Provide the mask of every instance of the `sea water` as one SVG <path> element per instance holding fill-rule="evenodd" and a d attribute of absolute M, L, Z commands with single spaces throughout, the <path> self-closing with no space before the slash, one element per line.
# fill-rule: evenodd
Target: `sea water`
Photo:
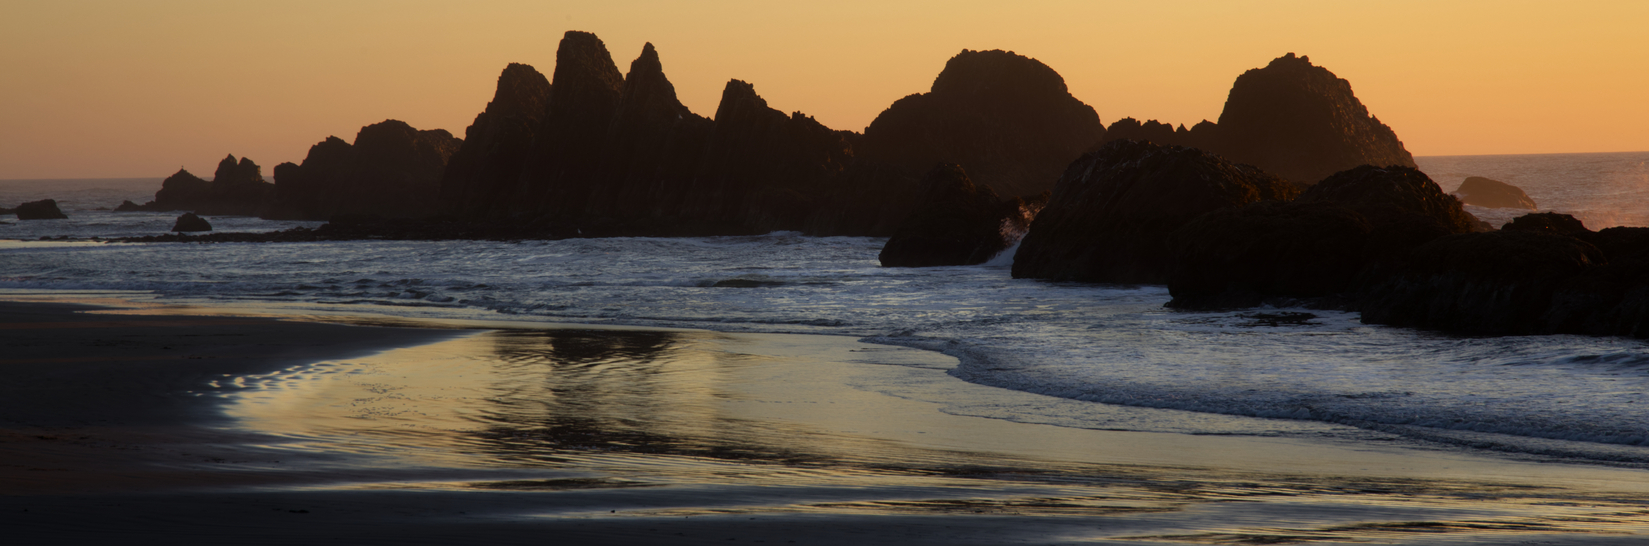
<path fill-rule="evenodd" d="M 881 268 L 875 258 L 885 239 L 774 234 L 747 237 L 577 239 L 557 241 L 366 241 L 266 244 L 151 244 L 39 242 L 40 237 L 106 237 L 164 232 L 175 214 L 92 211 L 123 191 L 139 199 L 159 185 L 152 181 L 0 184 L 0 204 L 55 196 L 71 219 L 0 224 L 0 270 L 0 291 L 114 290 L 151 292 L 171 301 L 313 309 L 358 308 L 394 315 L 701 328 L 716 331 L 836 334 L 943 352 L 960 360 L 948 373 L 969 382 L 1048 395 L 1054 403 L 1030 405 L 953 404 L 950 413 L 1073 427 L 1228 435 L 1337 436 L 1348 442 L 1403 438 L 1414 443 L 1606 464 L 1649 465 L 1649 343 L 1632 339 L 1567 336 L 1468 337 L 1361 324 L 1356 313 L 1312 311 L 1309 321 L 1278 321 L 1261 314 L 1283 310 L 1188 312 L 1164 309 L 1165 287 L 1060 283 L 1011 279 L 1007 256 L 975 267 Z M 1574 214 L 1594 229 L 1616 225 L 1649 225 L 1648 153 L 1418 158 L 1419 164 L 1447 191 L 1469 175 L 1486 176 L 1521 186 L 1543 209 Z M 219 229 L 261 231 L 315 224 L 212 217 Z M 1523 212 L 1472 207 L 1472 212 L 1498 224 Z"/>

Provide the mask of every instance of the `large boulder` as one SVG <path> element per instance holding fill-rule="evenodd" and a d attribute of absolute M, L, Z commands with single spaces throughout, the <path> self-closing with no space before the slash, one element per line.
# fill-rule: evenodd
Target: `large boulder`
<path fill-rule="evenodd" d="M 1574 237 L 1539 231 L 1501 231 L 1459 234 L 1438 238 L 1410 251 L 1401 258 L 1381 263 L 1359 291 L 1359 305 L 1364 323 L 1436 329 L 1469 334 L 1506 335 L 1545 333 L 1554 330 L 1547 315 L 1559 287 L 1607 262 L 1602 250 Z"/>
<path fill-rule="evenodd" d="M 1454 193 L 1464 204 L 1488 208 L 1512 208 L 1536 210 L 1538 205 L 1521 189 L 1515 186 L 1487 178 L 1474 176 L 1466 178 Z"/>
<path fill-rule="evenodd" d="M 1043 204 L 1022 199 L 1004 200 L 988 187 L 974 184 L 959 164 L 941 164 L 930 171 L 924 180 L 920 207 L 903 223 L 885 245 L 878 257 L 884 267 L 916 267 L 970 265 L 983 263 L 1010 247 L 1020 239 Z"/>
<path fill-rule="evenodd" d="M 1250 70 L 1236 78 L 1217 124 L 1217 152 L 1234 161 L 1251 164 L 1289 180 L 1309 184 L 1341 171 L 1362 165 L 1415 167 L 1414 160 L 1392 129 L 1373 117 L 1353 93 L 1350 84 L 1326 69 L 1311 64 L 1308 57 L 1288 54 L 1272 61 L 1264 68 Z"/>
<path fill-rule="evenodd" d="M 1373 228 L 1361 214 L 1343 205 L 1325 201 L 1291 202 L 1262 201 L 1237 208 L 1221 209 L 1199 217 L 1174 233 L 1171 241 L 1175 254 L 1167 285 L 1173 298 L 1166 306 L 1184 309 L 1251 307 L 1277 297 L 1296 299 L 1333 297 L 1351 290 L 1356 276 L 1369 262 L 1365 248 Z"/>
<path fill-rule="evenodd" d="M 1002 50 L 978 51 L 964 50 L 948 61 L 927 92 L 909 95 L 888 106 L 865 130 L 862 151 L 865 156 L 920 174 L 938 162 L 960 164 L 977 184 L 989 187 L 1001 195 L 1033 194 L 1048 190 L 1067 164 L 1100 142 L 1106 131 L 1094 110 L 1070 94 L 1061 75 L 1038 60 Z"/>
<path fill-rule="evenodd" d="M 212 227 L 208 221 L 196 215 L 195 213 L 189 212 L 179 216 L 176 221 L 171 231 L 178 232 L 194 232 L 211 231 Z"/>
<path fill-rule="evenodd" d="M 1292 184 L 1247 165 L 1239 165 L 1199 150 L 1174 146 L 1165 147 L 1142 141 L 1122 140 L 1110 142 L 1072 163 L 1057 183 L 1047 206 L 1036 218 L 1014 257 L 1013 277 L 1073 281 L 1123 283 L 1167 283 L 1174 260 L 1168 236 L 1203 214 L 1265 200 L 1289 200 L 1299 192 Z"/>
<path fill-rule="evenodd" d="M 23 203 L 12 210 L 19 220 L 65 219 L 69 217 L 60 210 L 55 200 L 51 199 L 46 199 L 38 201 Z"/>
<path fill-rule="evenodd" d="M 1348 207 L 1364 217 L 1372 228 L 1369 250 L 1373 258 L 1382 258 L 1415 247 L 1442 236 L 1487 230 L 1477 219 L 1465 211 L 1458 199 L 1446 194 L 1424 173 L 1412 167 L 1378 167 L 1365 165 L 1337 173 L 1308 188 L 1299 197 L 1300 202 L 1328 202 Z"/>

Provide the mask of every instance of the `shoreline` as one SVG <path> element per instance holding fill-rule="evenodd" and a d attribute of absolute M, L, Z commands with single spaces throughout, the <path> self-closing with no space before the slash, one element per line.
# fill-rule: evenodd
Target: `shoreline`
<path fill-rule="evenodd" d="M 247 309 L 155 308 L 61 315 L 77 307 L 59 303 L 0 303 L 0 318 L 53 317 L 46 325 L 0 331 L 48 335 L 61 354 L 5 368 L 61 363 L 105 373 L 110 350 L 137 376 L 171 365 L 209 364 L 233 377 L 222 394 L 148 412 L 109 407 L 121 397 L 72 398 L 41 406 L 90 413 L 116 411 L 125 423 L 90 425 L 68 421 L 32 439 L 8 417 L 0 466 L 0 523 L 56 543 L 97 542 L 136 533 L 202 543 L 226 536 L 271 543 L 324 539 L 363 542 L 449 543 L 481 531 L 506 543 L 534 543 L 550 532 L 578 544 L 771 542 L 780 544 L 1078 542 L 1114 544 L 1393 540 L 1419 533 L 1444 533 L 1463 544 L 1493 544 L 1512 536 L 1578 544 L 1626 544 L 1649 531 L 1649 475 L 1641 471 L 1537 464 L 1457 453 L 1299 439 L 1089 430 L 956 414 L 949 403 L 1021 404 L 1039 396 L 967 383 L 944 373 L 955 359 L 931 351 L 868 344 L 838 335 L 752 334 L 616 326 L 495 324 L 364 317 L 301 318 L 416 328 L 383 328 L 222 316 Z M 183 349 L 211 359 L 149 358 L 166 349 L 63 343 L 63 339 L 108 340 L 113 333 L 142 334 L 153 344 L 242 336 L 234 343 Z M 323 350 L 229 359 L 256 331 Z M 203 379 L 203 372 L 171 371 L 179 380 L 117 384 L 141 390 Z M 190 529 L 211 520 L 215 535 Z M 3 407 L 12 415 L 19 399 L 7 397 Z M 222 409 L 223 417 L 202 416 L 207 407 Z M 526 389 L 501 395 L 500 384 Z"/>

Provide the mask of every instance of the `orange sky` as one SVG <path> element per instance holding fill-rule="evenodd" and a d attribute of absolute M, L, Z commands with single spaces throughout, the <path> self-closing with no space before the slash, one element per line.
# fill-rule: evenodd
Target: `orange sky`
<path fill-rule="evenodd" d="M 834 128 L 860 130 L 894 99 L 927 89 L 946 60 L 961 49 L 1007 49 L 1039 59 L 1062 74 L 1076 97 L 1093 106 L 1106 124 L 1127 116 L 1185 123 L 1217 118 L 1234 77 L 1289 51 L 1304 55 L 1352 82 L 1356 95 L 1418 155 L 1649 151 L 1649 2 L 1382 1 L 1378 2 L 1100 2 L 727 2 L 365 1 L 4 0 L 0 5 L 0 178 L 165 177 L 182 165 L 206 177 L 224 154 L 252 157 L 268 174 L 279 161 L 301 161 L 309 146 L 331 134 L 350 140 L 361 126 L 395 117 L 422 129 L 444 128 L 460 136 L 489 98 L 498 73 L 508 62 L 524 62 L 550 74 L 557 42 L 565 29 L 587 30 L 603 37 L 622 71 L 650 40 L 686 105 L 709 117 L 727 78 L 748 80 L 776 109 L 805 112 Z"/>

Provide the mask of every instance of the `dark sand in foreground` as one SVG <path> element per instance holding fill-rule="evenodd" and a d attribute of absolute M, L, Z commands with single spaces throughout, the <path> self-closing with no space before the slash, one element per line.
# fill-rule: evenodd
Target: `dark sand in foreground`
<path fill-rule="evenodd" d="M 959 415 L 954 408 L 1074 403 L 964 383 L 944 374 L 948 356 L 827 336 L 721 334 L 701 331 L 522 325 L 425 324 L 446 329 L 333 324 L 160 309 L 144 314 L 87 313 L 90 307 L 53 303 L 0 303 L 0 522 L 8 544 L 125 543 L 504 544 L 1277 544 L 1641 544 L 1649 542 L 1649 472 L 1490 458 L 1453 451 L 1299 439 L 1098 431 Z"/>

